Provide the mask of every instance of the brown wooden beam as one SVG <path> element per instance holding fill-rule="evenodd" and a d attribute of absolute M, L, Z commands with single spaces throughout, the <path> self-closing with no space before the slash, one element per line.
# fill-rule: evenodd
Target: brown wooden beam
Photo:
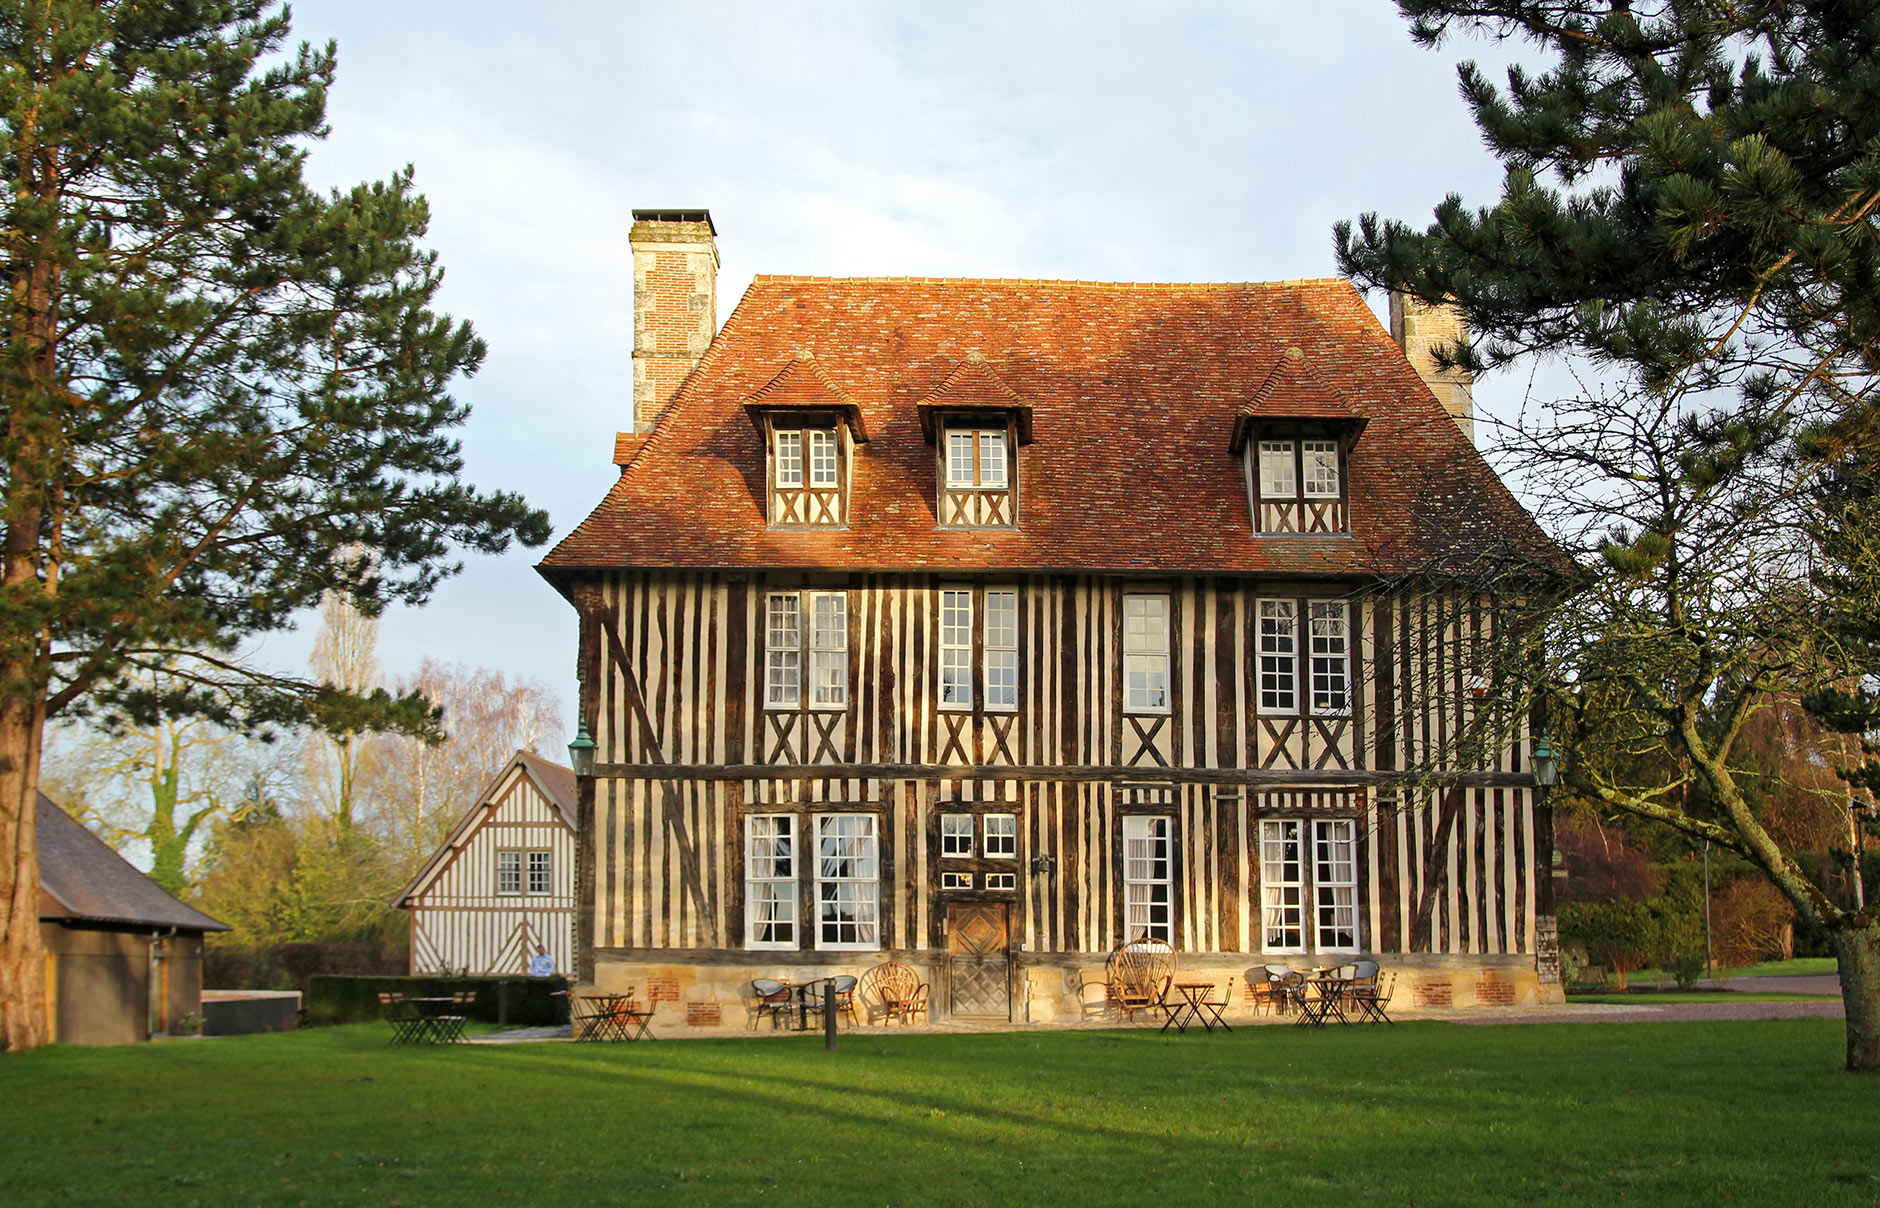
<path fill-rule="evenodd" d="M 1200 784 L 1255 787 L 1342 788 L 1362 786 L 1413 787 L 1423 782 L 1410 773 L 1356 770 L 1235 769 L 1112 765 L 949 765 L 870 763 L 687 764 L 657 763 L 603 763 L 595 765 L 596 778 L 718 780 L 801 780 L 840 779 L 925 780 L 943 779 Z M 1533 788 L 1532 773 L 1467 772 L 1433 782 L 1444 786 Z"/>

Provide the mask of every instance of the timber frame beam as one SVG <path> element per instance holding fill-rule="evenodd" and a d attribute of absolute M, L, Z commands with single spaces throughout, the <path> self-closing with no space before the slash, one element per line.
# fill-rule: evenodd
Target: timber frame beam
<path fill-rule="evenodd" d="M 1432 788 L 1533 788 L 1533 775 L 1525 772 L 1475 772 L 1456 775 L 1432 784 L 1402 772 L 1350 770 L 1300 770 L 1082 765 L 947 765 L 866 763 L 684 764 L 656 762 L 648 763 L 598 763 L 595 768 L 595 778 L 726 781 L 864 779 L 903 780 L 949 779 L 1180 784 L 1184 783 L 1263 788 L 1345 788 L 1371 786 L 1399 789 Z"/>

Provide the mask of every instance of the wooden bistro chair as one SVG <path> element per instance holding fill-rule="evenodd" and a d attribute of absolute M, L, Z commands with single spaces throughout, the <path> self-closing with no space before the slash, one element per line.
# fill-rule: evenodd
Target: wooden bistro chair
<path fill-rule="evenodd" d="M 868 971 L 861 980 L 858 990 L 872 1022 L 877 1012 L 884 1017 L 884 1022 L 911 1023 L 915 1014 L 926 1016 L 928 988 L 912 967 L 896 962 L 886 962 Z"/>
<path fill-rule="evenodd" d="M 449 1007 L 431 1016 L 427 1022 L 431 1031 L 430 1039 L 435 1043 L 464 1043 L 463 1029 L 469 1018 L 470 1009 L 474 1003 L 475 995 L 472 991 L 453 992 Z"/>
<path fill-rule="evenodd" d="M 1307 981 L 1305 974 L 1281 964 L 1266 964 L 1264 968 L 1278 1014 L 1283 1015 L 1300 1011 L 1305 997 Z"/>
<path fill-rule="evenodd" d="M 788 1017 L 794 1008 L 792 989 L 787 983 L 777 979 L 759 978 L 751 980 L 752 998 L 748 1006 L 751 1029 L 755 1030 L 759 1020 L 768 1015 L 773 1031 L 777 1029 L 780 1016 L 787 1025 Z"/>
<path fill-rule="evenodd" d="M 1351 1001 L 1356 1005 L 1362 1021 L 1372 1023 L 1381 1022 L 1394 1025 L 1387 1013 L 1387 1007 L 1394 991 L 1395 972 L 1381 974 L 1375 973 L 1375 963 L 1371 962 L 1374 967 L 1373 975 L 1368 985 L 1360 983 L 1351 994 Z"/>
<path fill-rule="evenodd" d="M 1173 946 L 1164 941 L 1142 938 L 1122 945 L 1112 953 L 1107 966 L 1109 997 L 1112 1008 L 1133 1021 L 1135 1012 L 1161 1010 L 1166 1016 L 1172 1009 L 1167 1000 L 1167 992 L 1176 968 Z"/>
<path fill-rule="evenodd" d="M 378 996 L 383 1015 L 391 1029 L 390 1044 L 423 1043 L 429 1028 L 429 1022 L 415 1003 L 408 1002 L 402 994 L 382 992 Z"/>

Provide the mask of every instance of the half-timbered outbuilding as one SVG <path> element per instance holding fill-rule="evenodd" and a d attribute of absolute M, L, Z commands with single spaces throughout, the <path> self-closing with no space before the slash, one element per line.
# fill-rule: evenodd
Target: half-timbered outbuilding
<path fill-rule="evenodd" d="M 859 972 L 889 957 L 924 970 L 936 1013 L 1039 1021 L 1075 1012 L 1084 974 L 1122 941 L 1166 938 L 1186 968 L 1228 977 L 1267 960 L 1331 964 L 1365 953 L 1400 971 L 1403 1002 L 1456 1006 L 1553 998 L 1549 820 L 1536 810 L 1525 720 L 1513 717 L 1486 748 L 1451 754 L 1475 711 L 1500 707 L 1483 679 L 1496 637 L 1485 602 L 1440 591 L 1428 571 L 1477 546 L 1544 548 L 1542 535 L 1472 446 L 1467 381 L 1440 373 L 1424 347 L 1441 336 L 1442 315 L 1399 303 L 1392 337 L 1346 280 L 1160 286 L 1046 281 L 758 277 L 721 330 L 715 328 L 715 232 L 703 211 L 638 211 L 634 228 L 634 428 L 616 439 L 617 484 L 539 568 L 580 612 L 580 708 L 598 758 L 578 789 L 577 975 L 605 987 L 633 982 L 659 999 L 728 1001 L 753 977 Z"/>
<path fill-rule="evenodd" d="M 462 813 L 442 844 L 391 904 L 409 911 L 411 967 L 413 975 L 524 975 L 539 948 L 546 947 L 561 972 L 570 969 L 574 953 L 576 786 L 572 770 L 520 750 Z"/>

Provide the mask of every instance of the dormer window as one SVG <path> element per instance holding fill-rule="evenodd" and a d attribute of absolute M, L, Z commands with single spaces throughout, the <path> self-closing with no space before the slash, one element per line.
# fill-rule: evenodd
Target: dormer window
<path fill-rule="evenodd" d="M 1031 409 L 977 353 L 959 364 L 918 406 L 924 434 L 936 449 L 936 517 L 941 528 L 1012 529 L 1019 527 L 1019 470 L 1016 450 L 1031 440 Z"/>
<path fill-rule="evenodd" d="M 1257 457 L 1247 458 L 1256 531 L 1262 533 L 1343 533 L 1349 529 L 1344 493 L 1343 448 L 1339 440 L 1323 436 L 1290 438 L 1264 438 L 1257 441 Z"/>
<path fill-rule="evenodd" d="M 1236 418 L 1229 449 L 1243 459 L 1254 532 L 1261 534 L 1343 534 L 1350 531 L 1346 459 L 1368 420 L 1349 406 L 1337 388 L 1316 377 L 1299 348 L 1286 349 Z"/>
<path fill-rule="evenodd" d="M 764 441 L 766 490 L 765 511 L 770 528 L 835 528 L 848 524 L 853 459 L 856 447 L 867 440 L 859 404 L 840 390 L 808 353 L 801 353 L 760 390 L 745 399 L 745 408 Z"/>
<path fill-rule="evenodd" d="M 946 479 L 949 490 L 994 489 L 1003 490 L 1008 487 L 1007 462 L 1007 435 L 1004 430 L 978 429 L 949 429 L 948 434 L 946 460 Z"/>

